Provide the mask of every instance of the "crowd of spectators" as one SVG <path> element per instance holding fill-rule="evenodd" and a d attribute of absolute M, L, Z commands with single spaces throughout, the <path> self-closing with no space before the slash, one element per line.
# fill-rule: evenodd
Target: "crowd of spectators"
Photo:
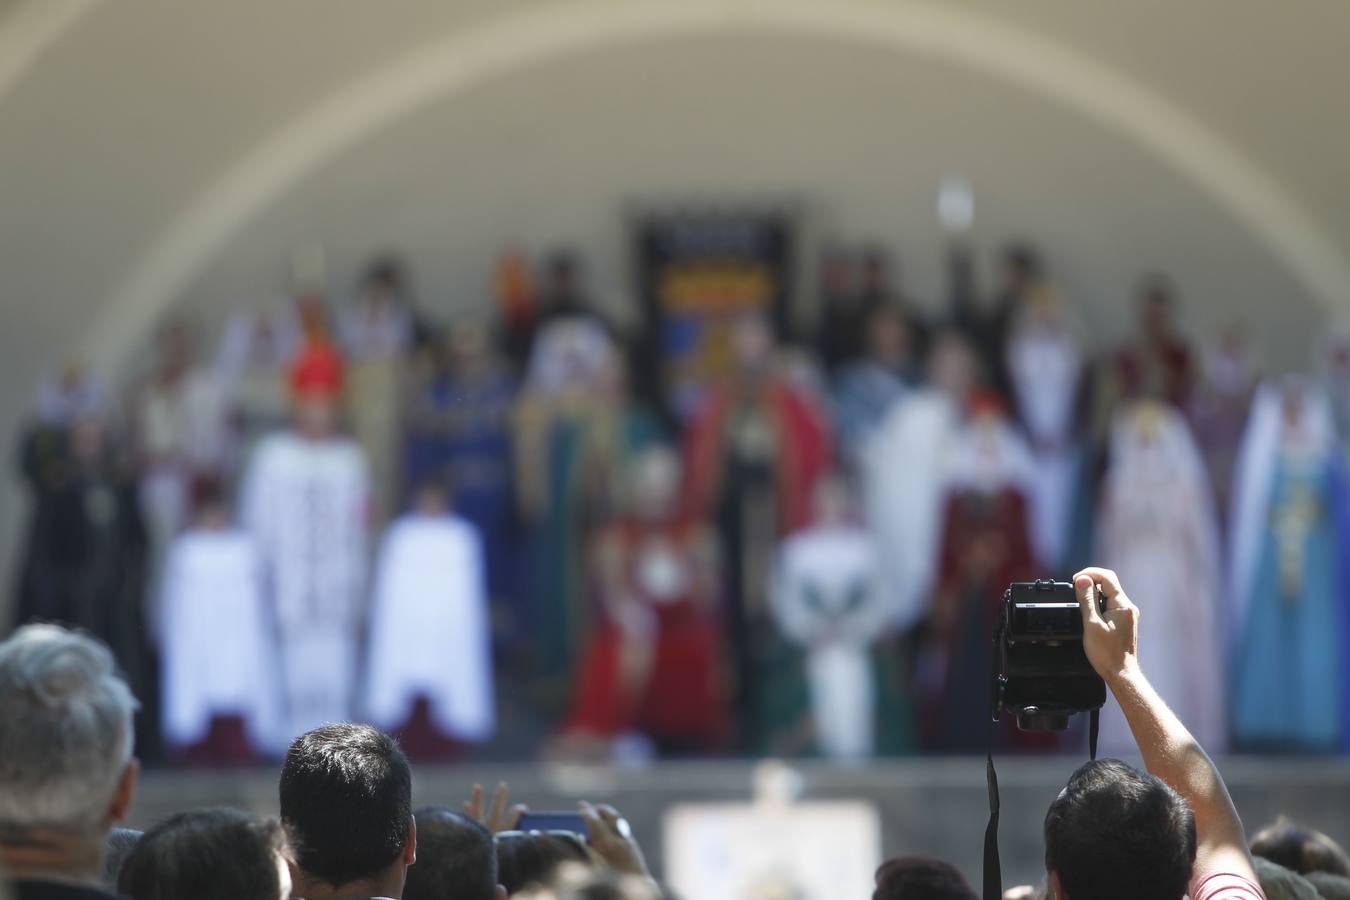
<path fill-rule="evenodd" d="M 478 787 L 460 810 L 434 806 L 413 810 L 413 770 L 394 738 L 366 724 L 332 723 L 300 735 L 288 748 L 279 778 L 279 821 L 229 809 L 188 810 L 169 817 L 141 834 L 121 827 L 134 802 L 139 766 L 133 751 L 133 719 L 138 704 L 104 644 L 55 625 L 29 625 L 0 645 L 0 881 L 16 900 L 96 900 L 100 898 L 224 900 L 502 900 L 506 898 L 657 898 L 674 896 L 652 876 L 632 831 L 616 809 L 581 803 L 584 832 L 516 831 L 526 807 L 509 805 L 504 784 L 488 802 Z M 1220 774 L 1196 739 L 1155 692 L 1139 663 L 1139 610 L 1110 570 L 1086 569 L 1073 578 L 1082 614 L 1086 655 L 1125 713 L 1146 770 L 1107 758 L 1080 767 L 1049 805 L 1044 827 L 1046 880 L 1038 887 L 1012 887 L 1005 896 L 1121 900 L 1247 900 L 1344 897 L 1350 861 L 1332 839 L 1281 819 L 1248 841 Z M 975 894 L 962 874 L 940 860 L 900 856 L 878 870 L 874 900 L 970 900 Z"/>

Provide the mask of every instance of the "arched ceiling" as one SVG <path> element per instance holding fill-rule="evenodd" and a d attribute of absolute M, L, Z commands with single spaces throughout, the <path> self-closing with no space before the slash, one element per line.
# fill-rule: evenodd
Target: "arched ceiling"
<path fill-rule="evenodd" d="M 322 239 L 339 283 L 375 248 L 405 248 L 432 303 L 469 305 L 483 295 L 489 258 L 503 239 L 571 239 L 595 253 L 599 280 L 616 296 L 623 286 L 620 203 L 651 192 L 768 191 L 801 195 L 817 228 L 844 235 L 884 234 L 906 253 L 908 279 L 921 296 L 937 293 L 939 236 L 931 211 L 936 179 L 955 171 L 977 186 L 977 236 L 988 245 L 1012 233 L 1039 239 L 1090 323 L 1113 335 L 1125 326 L 1120 302 L 1140 268 L 1165 267 L 1183 284 L 1198 328 L 1239 316 L 1258 323 L 1283 362 L 1293 364 L 1319 319 L 1346 303 L 1350 264 L 1350 128 L 1340 111 L 1350 4 L 1327 0 L 1282 5 L 1224 0 L 1092 2 L 1073 0 L 947 0 L 941 3 L 779 0 L 571 0 L 422 0 L 178 3 L 171 0 L 0 0 L 0 289 L 9 323 L 1 335 L 0 428 L 16 421 L 40 372 L 66 356 L 89 355 L 111 365 L 125 361 L 166 306 L 184 302 L 208 313 L 281 287 L 286 249 L 303 240 Z"/>

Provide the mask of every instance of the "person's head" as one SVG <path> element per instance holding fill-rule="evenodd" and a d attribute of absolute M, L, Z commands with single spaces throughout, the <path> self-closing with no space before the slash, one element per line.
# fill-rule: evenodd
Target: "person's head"
<path fill-rule="evenodd" d="M 829 248 L 822 254 L 819 271 L 821 290 L 827 302 L 851 297 L 855 288 L 855 277 L 854 260 L 848 253 L 837 247 Z"/>
<path fill-rule="evenodd" d="M 927 373 L 929 382 L 958 405 L 962 405 L 978 379 L 978 363 L 969 342 L 957 332 L 949 331 L 940 335 L 935 341 L 927 363 Z"/>
<path fill-rule="evenodd" d="M 505 900 L 506 892 L 498 883 L 498 867 L 492 834 L 483 826 L 472 819 L 444 807 L 425 807 L 414 813 L 418 831 L 418 864 L 409 868 L 402 900 Z"/>
<path fill-rule="evenodd" d="M 455 324 L 449 329 L 445 341 L 445 357 L 452 370 L 461 376 L 475 374 L 491 359 L 492 349 L 491 335 L 485 323 L 477 320 L 463 320 Z"/>
<path fill-rule="evenodd" d="M 393 738 L 370 726 L 343 723 L 321 726 L 297 738 L 287 751 L 279 786 L 281 816 L 293 850 L 298 878 L 331 889 L 347 886 L 397 882 L 401 887 L 404 869 L 416 859 L 416 829 L 411 810 L 411 774 L 408 761 Z"/>
<path fill-rule="evenodd" d="M 878 247 L 872 247 L 862 254 L 860 262 L 860 288 L 863 294 L 874 297 L 886 295 L 890 290 L 892 273 L 891 268 L 891 261 L 885 251 Z"/>
<path fill-rule="evenodd" d="M 286 858 L 284 831 L 276 819 L 259 820 L 234 809 L 205 809 L 176 814 L 146 831 L 126 859 L 117 880 L 117 891 L 133 900 L 178 900 L 191 897 L 195 900 L 286 900 L 291 894 L 292 885 Z"/>
<path fill-rule="evenodd" d="M 640 452 L 631 464 L 630 477 L 630 499 L 632 515 L 645 520 L 658 521 L 668 518 L 678 505 L 682 471 L 679 455 L 672 449 L 665 446 L 653 446 Z"/>
<path fill-rule="evenodd" d="M 418 482 L 414 489 L 412 499 L 412 508 L 416 513 L 426 516 L 442 516 L 447 514 L 452 508 L 449 486 L 441 479 L 433 478 L 427 478 Z"/>
<path fill-rule="evenodd" d="M 498 880 L 510 896 L 532 885 L 547 885 L 561 868 L 568 864 L 592 866 L 593 862 L 585 846 L 577 838 L 560 834 L 529 832 L 504 832 L 496 836 L 495 842 L 498 866 Z"/>
<path fill-rule="evenodd" d="M 1001 262 L 1004 290 L 1012 293 L 1019 294 L 1030 288 L 1041 276 L 1042 272 L 1039 256 L 1033 247 L 1025 244 L 1009 245 L 1003 252 Z"/>
<path fill-rule="evenodd" d="M 749 313 L 738 317 L 732 325 L 731 348 L 737 369 L 743 374 L 761 375 L 771 367 L 776 343 L 770 323 L 763 315 Z"/>
<path fill-rule="evenodd" d="M 838 471 L 830 471 L 818 480 L 812 491 L 812 517 L 814 522 L 823 525 L 838 525 L 848 522 L 856 510 L 855 493 L 851 484 L 844 474 Z"/>
<path fill-rule="evenodd" d="M 1303 827 L 1284 817 L 1280 817 L 1276 822 L 1263 828 L 1251 838 L 1250 847 L 1254 856 L 1262 857 L 1300 874 L 1323 872 L 1350 878 L 1350 860 L 1343 849 L 1330 837 L 1316 830 Z"/>
<path fill-rule="evenodd" d="M 1140 288 L 1139 295 L 1139 326 L 1141 334 L 1146 338 L 1152 340 L 1167 338 L 1172 334 L 1176 306 L 1175 291 L 1169 279 L 1161 275 L 1152 275 L 1145 279 Z"/>
<path fill-rule="evenodd" d="M 901 311 L 893 305 L 886 304 L 879 307 L 869 315 L 866 330 L 866 340 L 869 356 L 874 360 L 892 368 L 901 368 L 909 362 L 913 349 L 913 337 L 909 323 Z"/>
<path fill-rule="evenodd" d="M 1186 894 L 1197 847 L 1194 815 L 1180 795 L 1155 776 L 1137 770 L 1117 759 L 1091 761 L 1078 769 L 1048 809 L 1044 824 L 1045 860 L 1052 900 L 1180 900 Z"/>
<path fill-rule="evenodd" d="M 124 819 L 134 794 L 138 765 L 133 756 L 133 716 L 138 704 L 126 682 L 116 673 L 113 656 L 106 646 L 91 638 L 55 625 L 27 625 L 0 644 L 0 786 L 0 831 L 23 834 L 26 830 L 52 829 L 97 841 L 100 866 L 105 836 L 113 824 Z"/>
<path fill-rule="evenodd" d="M 159 362 L 162 370 L 168 374 L 179 374 L 191 364 L 194 351 L 194 337 L 191 326 L 183 319 L 175 319 L 164 325 L 160 332 L 158 344 Z"/>
<path fill-rule="evenodd" d="M 324 339 L 308 342 L 293 364 L 290 373 L 293 416 L 298 433 L 312 440 L 321 440 L 334 435 L 338 425 L 339 401 L 343 380 L 342 361 L 335 348 Z"/>
<path fill-rule="evenodd" d="M 229 512 L 224 485 L 219 477 L 213 474 L 204 473 L 193 476 L 189 488 L 189 499 L 193 522 L 199 527 L 220 527 L 228 523 Z"/>
<path fill-rule="evenodd" d="M 118 826 L 110 830 L 105 841 L 105 853 L 103 885 L 110 890 L 115 890 L 121 868 L 143 834 L 140 830 Z"/>
<path fill-rule="evenodd" d="M 397 300 L 403 291 L 403 278 L 401 264 L 391 256 L 376 258 L 369 266 L 362 279 L 363 292 L 370 301 L 380 302 Z"/>
<path fill-rule="evenodd" d="M 914 856 L 894 858 L 883 863 L 876 873 L 873 900 L 977 900 L 975 893 L 958 870 L 950 864 L 933 858 Z"/>
<path fill-rule="evenodd" d="M 1252 858 L 1258 881 L 1267 900 L 1323 900 L 1315 887 L 1304 877 L 1276 863 L 1259 856 Z"/>
<path fill-rule="evenodd" d="M 548 299 L 555 301 L 571 300 L 579 290 L 580 262 L 575 252 L 568 249 L 559 249 L 550 254 L 545 264 L 544 291 Z"/>

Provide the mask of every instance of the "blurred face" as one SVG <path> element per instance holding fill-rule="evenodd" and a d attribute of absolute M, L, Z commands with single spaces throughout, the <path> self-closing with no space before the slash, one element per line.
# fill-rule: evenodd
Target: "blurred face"
<path fill-rule="evenodd" d="M 813 496 L 813 510 L 816 521 L 821 524 L 836 524 L 846 521 L 849 516 L 851 505 L 850 495 L 846 484 L 838 477 L 828 477 L 821 480 Z"/>
<path fill-rule="evenodd" d="M 436 485 L 425 485 L 418 490 L 414 502 L 414 506 L 417 512 L 423 515 L 435 516 L 443 515 L 449 511 L 449 503 L 445 490 Z"/>
<path fill-rule="evenodd" d="M 890 313 L 884 313 L 873 317 L 869 324 L 867 338 L 871 354 L 876 359 L 892 365 L 900 365 L 909 358 L 911 349 L 911 335 L 907 324 L 897 315 Z"/>
<path fill-rule="evenodd" d="M 768 324 L 759 316 L 747 316 L 739 321 L 735 326 L 732 338 L 732 348 L 738 368 L 743 372 L 758 372 L 767 368 L 771 360 L 773 351 L 773 339 Z"/>
<path fill-rule="evenodd" d="M 454 329 L 448 341 L 449 357 L 453 366 L 460 371 L 473 370 L 486 357 L 488 350 L 488 338 L 484 330 L 476 326 L 462 326 Z"/>
<path fill-rule="evenodd" d="M 649 451 L 642 456 L 637 465 L 634 477 L 634 504 L 636 515 L 646 519 L 662 519 L 675 509 L 682 469 L 678 457 L 669 450 L 661 449 Z"/>
<path fill-rule="evenodd" d="M 321 439 L 329 437 L 336 431 L 337 419 L 337 404 L 334 398 L 321 394 L 310 393 L 301 395 L 295 399 L 293 409 L 297 429 L 306 437 L 313 439 Z"/>
<path fill-rule="evenodd" d="M 76 459 L 84 463 L 95 462 L 100 456 L 104 446 L 104 425 L 98 418 L 91 416 L 84 416 L 73 424 L 70 432 L 71 450 Z"/>
<path fill-rule="evenodd" d="M 1146 336 L 1156 338 L 1169 335 L 1172 329 L 1171 312 L 1171 304 L 1169 298 L 1164 294 L 1158 291 L 1152 291 L 1144 297 L 1141 307 L 1141 329 Z"/>
<path fill-rule="evenodd" d="M 932 384 L 961 405 L 975 384 L 975 361 L 967 344 L 960 338 L 954 335 L 949 335 L 939 340 L 934 348 L 929 363 L 929 376 Z"/>

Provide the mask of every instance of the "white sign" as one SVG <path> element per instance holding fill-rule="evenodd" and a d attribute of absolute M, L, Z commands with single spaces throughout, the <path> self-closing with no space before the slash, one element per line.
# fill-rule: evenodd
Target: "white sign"
<path fill-rule="evenodd" d="M 873 804 L 857 801 L 774 804 L 680 804 L 667 811 L 664 820 L 665 877 L 678 895 L 699 900 L 833 900 L 871 896 L 874 889 L 874 873 L 881 861 L 880 818 Z"/>

